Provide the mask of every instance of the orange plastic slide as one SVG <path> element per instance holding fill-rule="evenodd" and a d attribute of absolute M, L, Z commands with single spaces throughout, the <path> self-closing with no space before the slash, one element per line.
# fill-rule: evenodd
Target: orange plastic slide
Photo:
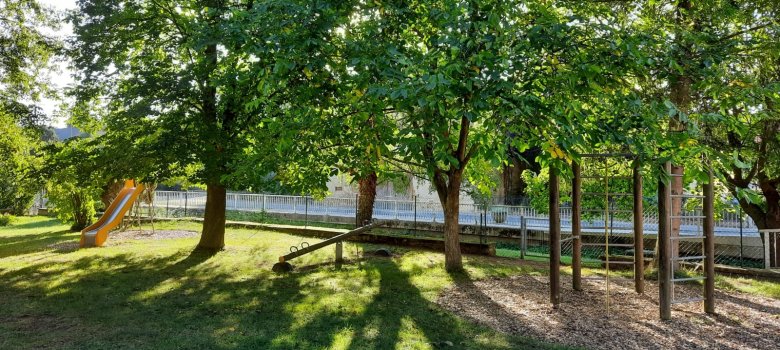
<path fill-rule="evenodd" d="M 91 247 L 102 246 L 108 237 L 108 232 L 118 226 L 126 213 L 132 206 L 138 197 L 144 190 L 144 186 L 141 183 L 136 185 L 134 180 L 126 180 L 123 188 L 101 217 L 97 222 L 81 231 L 80 247 Z"/>

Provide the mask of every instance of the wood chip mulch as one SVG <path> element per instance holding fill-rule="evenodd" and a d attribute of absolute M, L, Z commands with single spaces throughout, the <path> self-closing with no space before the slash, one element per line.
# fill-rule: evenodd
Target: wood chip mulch
<path fill-rule="evenodd" d="M 605 283 L 599 280 L 583 281 L 583 292 L 573 292 L 570 279 L 562 278 L 561 304 L 558 310 L 551 309 L 548 277 L 523 275 L 509 278 L 462 282 L 442 293 L 438 301 L 441 306 L 463 317 L 505 333 L 529 337 L 555 343 L 592 349 L 780 349 L 780 300 L 771 299 L 742 293 L 718 291 L 716 295 L 716 315 L 705 314 L 701 303 L 675 304 L 671 321 L 661 321 L 659 317 L 657 282 L 646 282 L 644 296 L 634 293 L 633 280 L 622 278 L 611 278 L 611 313 L 606 312 Z M 701 287 L 690 285 L 679 286 L 675 287 L 677 298 L 701 296 Z"/>

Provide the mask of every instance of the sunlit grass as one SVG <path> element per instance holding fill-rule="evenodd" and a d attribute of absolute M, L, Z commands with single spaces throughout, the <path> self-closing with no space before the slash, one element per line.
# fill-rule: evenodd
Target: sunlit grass
<path fill-rule="evenodd" d="M 318 349 L 432 349 L 454 344 L 454 348 L 496 349 L 549 348 L 557 346 L 498 333 L 464 320 L 440 308 L 434 301 L 452 284 L 476 279 L 510 277 L 522 274 L 546 276 L 545 259 L 538 258 L 522 264 L 518 259 L 466 256 L 466 273 L 450 275 L 443 270 L 443 257 L 440 253 L 389 247 L 396 255 L 392 258 L 363 257 L 378 246 L 347 243 L 343 250 L 349 262 L 338 270 L 333 264 L 333 246 L 293 260 L 297 272 L 278 276 L 270 271 L 279 256 L 304 242 L 313 243 L 320 240 L 258 230 L 228 229 L 226 236 L 227 248 L 215 255 L 193 253 L 201 225 L 187 221 L 155 223 L 157 230 L 188 230 L 197 232 L 190 237 L 173 239 L 121 239 L 111 236 L 104 248 L 77 249 L 79 234 L 66 231 L 68 227 L 48 218 L 20 218 L 13 227 L 0 228 L 0 298 L 3 308 L 0 317 L 0 348 L 125 348 L 154 349 L 195 348 Z M 718 276 L 717 287 L 780 299 L 780 283 L 746 278 Z M 603 268 L 584 268 L 583 275 L 605 274 Z M 631 271 L 614 271 L 612 275 L 631 278 Z M 654 271 L 649 269 L 646 278 L 654 279 Z M 562 267 L 563 274 L 571 274 L 570 267 Z M 143 230 L 151 230 L 151 225 L 143 224 Z"/>
<path fill-rule="evenodd" d="M 0 229 L 0 298 L 3 302 L 3 314 L 0 318 L 0 348 L 121 348 L 158 349 L 181 348 L 332 349 L 435 349 L 439 344 L 452 343 L 457 348 L 503 349 L 528 348 L 550 348 L 556 346 L 494 332 L 466 321 L 438 307 L 434 300 L 459 278 L 480 278 L 544 272 L 506 260 L 477 257 L 467 257 L 467 275 L 449 275 L 443 269 L 442 254 L 394 248 L 395 258 L 361 258 L 376 246 L 346 243 L 344 253 L 350 262 L 338 270 L 333 264 L 333 248 L 329 247 L 292 261 L 298 268 L 293 274 L 277 275 L 270 272 L 271 267 L 291 246 L 319 240 L 271 232 L 230 228 L 226 235 L 227 249 L 215 255 L 192 253 L 198 236 L 173 239 L 120 239 L 110 236 L 106 248 L 74 249 L 80 235 L 67 232 L 67 227 L 47 218 L 21 218 L 14 227 Z M 155 228 L 200 231 L 200 225 L 191 222 L 155 223 Z"/>
<path fill-rule="evenodd" d="M 716 276 L 716 285 L 718 289 L 734 290 L 746 293 L 766 296 L 771 298 L 780 299 L 780 282 L 765 280 L 757 280 L 752 278 L 738 277 Z"/>

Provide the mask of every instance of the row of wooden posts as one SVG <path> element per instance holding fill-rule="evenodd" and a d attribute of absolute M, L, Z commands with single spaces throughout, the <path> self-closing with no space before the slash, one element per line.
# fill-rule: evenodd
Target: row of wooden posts
<path fill-rule="evenodd" d="M 658 178 L 658 208 L 659 212 L 658 251 L 659 306 L 661 319 L 667 320 L 671 318 L 671 306 L 673 302 L 672 284 L 674 283 L 672 249 L 671 241 L 672 231 L 671 219 L 675 216 L 671 212 L 673 196 L 682 197 L 682 193 L 672 194 L 670 176 L 674 176 L 671 172 L 671 166 L 668 161 L 663 167 L 668 178 Z M 560 199 L 559 176 L 555 169 L 551 168 L 549 188 L 550 238 L 549 242 L 550 254 L 550 301 L 555 309 L 561 302 L 560 294 L 561 238 Z M 704 235 L 704 312 L 715 313 L 714 285 L 714 209 L 713 177 L 710 171 L 708 183 L 703 186 L 704 197 L 703 204 L 704 220 L 702 228 Z M 633 183 L 634 276 L 635 291 L 639 294 L 644 294 L 643 201 L 641 167 L 640 163 L 634 159 L 632 179 Z M 572 284 L 575 291 L 582 291 L 582 243 L 581 239 L 582 185 L 581 164 L 574 162 L 572 166 L 573 175 L 572 184 L 572 236 L 566 240 L 572 240 L 573 247 L 572 268 Z M 629 154 L 591 154 L 582 158 L 634 157 Z"/>

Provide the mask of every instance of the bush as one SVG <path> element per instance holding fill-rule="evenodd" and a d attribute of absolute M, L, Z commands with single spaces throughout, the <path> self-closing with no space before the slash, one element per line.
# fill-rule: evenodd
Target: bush
<path fill-rule="evenodd" d="M 57 218 L 64 222 L 71 223 L 71 230 L 75 231 L 79 231 L 88 226 L 92 223 L 96 212 L 95 205 L 99 197 L 99 189 L 91 188 L 81 188 L 69 182 L 51 183 L 48 190 L 50 207 L 52 212 L 56 214 Z"/>
<path fill-rule="evenodd" d="M 15 221 L 16 217 L 12 215 L 8 214 L 4 214 L 0 215 L 0 227 L 4 226 L 8 226 L 12 224 Z"/>

